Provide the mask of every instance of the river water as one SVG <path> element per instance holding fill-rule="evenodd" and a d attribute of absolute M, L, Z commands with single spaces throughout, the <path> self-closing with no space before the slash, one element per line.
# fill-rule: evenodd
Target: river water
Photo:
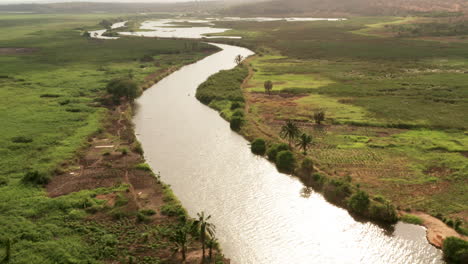
<path fill-rule="evenodd" d="M 321 195 L 313 192 L 310 196 L 301 195 L 304 185 L 296 178 L 277 172 L 275 166 L 263 158 L 251 154 L 248 143 L 244 138 L 230 130 L 228 123 L 219 116 L 217 112 L 198 102 L 194 95 L 198 86 L 210 76 L 221 70 L 233 68 L 235 55 L 250 56 L 252 52 L 244 48 L 215 44 L 223 50 L 196 63 L 184 67 L 161 81 L 146 91 L 137 101 L 137 110 L 134 119 L 137 135 L 145 151 L 146 159 L 153 169 L 161 173 L 162 180 L 170 185 L 192 217 L 202 210 L 211 216 L 217 228 L 217 236 L 226 256 L 231 259 L 233 264 L 251 264 L 370 263 L 374 264 L 443 263 L 440 251 L 428 244 L 423 227 L 398 222 L 391 232 L 374 224 L 357 222 L 344 210 L 326 202 Z"/>

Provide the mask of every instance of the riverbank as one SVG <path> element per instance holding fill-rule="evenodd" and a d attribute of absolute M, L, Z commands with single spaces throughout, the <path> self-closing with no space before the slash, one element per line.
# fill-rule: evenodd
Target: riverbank
<path fill-rule="evenodd" d="M 106 249 L 107 257 L 123 263 L 130 261 L 137 263 L 150 263 L 162 261 L 169 263 L 183 263 L 180 253 L 174 254 L 174 243 L 170 237 L 188 222 L 192 222 L 186 211 L 167 185 L 160 180 L 160 175 L 153 173 L 147 164 L 143 156 L 143 151 L 135 136 L 131 119 L 133 115 L 133 105 L 127 101 L 116 107 L 110 106 L 104 123 L 102 132 L 89 139 L 89 146 L 80 152 L 78 162 L 70 164 L 63 174 L 54 176 L 51 181 L 46 187 L 49 197 L 56 199 L 63 196 L 81 192 L 85 190 L 107 190 L 96 195 L 84 208 L 88 215 L 82 219 L 83 223 L 72 223 L 73 228 L 84 229 L 83 233 L 86 241 L 93 246 L 101 247 L 102 240 L 97 236 L 107 236 L 115 240 Z M 185 263 L 200 263 L 202 247 L 198 236 L 192 243 L 188 244 Z M 212 253 L 214 258 L 209 263 L 229 263 L 229 259 L 224 259 L 220 251 L 215 248 Z M 92 231 L 95 227 L 99 232 Z"/>
<path fill-rule="evenodd" d="M 266 138 L 270 147 L 276 143 L 286 143 L 280 139 L 277 131 L 276 133 L 263 124 L 258 116 L 251 113 L 256 113 L 258 108 L 252 109 L 258 101 L 259 97 L 252 94 L 249 90 L 249 82 L 255 73 L 251 65 L 251 61 L 257 57 L 253 56 L 245 60 L 242 66 L 230 71 L 221 72 L 212 77 L 197 90 L 197 97 L 199 100 L 220 112 L 221 116 L 229 122 L 231 122 L 231 128 L 237 131 L 251 142 L 256 138 Z M 430 243 L 441 249 L 443 240 L 447 237 L 452 236 L 464 239 L 467 239 L 455 231 L 436 218 L 420 212 L 420 215 L 424 215 L 423 225 L 427 228 L 427 238 Z M 335 178 L 329 175 L 319 167 L 314 166 L 314 170 L 320 174 L 327 176 L 316 179 L 310 176 L 299 176 L 306 186 L 310 186 L 318 191 L 328 188 L 323 186 L 324 182 Z M 345 201 L 332 199 L 330 201 L 339 205 L 347 209 L 348 198 L 353 195 L 342 193 L 337 196 L 344 195 Z M 294 148 L 295 156 L 299 159 L 296 164 L 300 164 L 304 156 L 298 149 Z M 233 128 L 232 121 L 237 118 L 241 118 L 242 126 Z M 235 87 L 243 92 L 243 98 L 234 97 Z M 364 217 L 373 219 L 376 216 L 370 216 L 364 213 Z M 354 188 L 347 182 L 342 183 L 349 186 L 349 190 Z M 396 210 L 394 216 L 390 222 L 396 221 Z M 378 197 L 371 197 L 372 204 Z M 354 212 L 354 214 L 361 214 L 364 212 Z M 264 100 L 268 100 L 268 95 L 266 95 Z M 295 174 L 299 174 L 299 167 Z M 239 69 L 244 67 L 248 70 Z M 325 196 L 328 199 L 333 197 Z M 379 220 L 388 220 L 384 218 Z"/>

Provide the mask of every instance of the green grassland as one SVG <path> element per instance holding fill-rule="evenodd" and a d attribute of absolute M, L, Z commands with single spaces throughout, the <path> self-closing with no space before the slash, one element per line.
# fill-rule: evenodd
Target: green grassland
<path fill-rule="evenodd" d="M 113 15 L 1 15 L 0 20 L 0 48 L 31 48 L 30 53 L 0 54 L 0 240 L 8 238 L 13 240 L 11 263 L 97 263 L 112 256 L 105 253 L 83 239 L 86 234 L 81 227 L 81 219 L 87 214 L 84 209 L 87 202 L 98 203 L 93 197 L 97 194 L 120 191 L 128 187 L 85 191 L 53 199 L 48 197 L 43 188 L 22 183 L 21 179 L 28 170 L 36 170 L 49 175 L 59 172 L 65 164 L 75 157 L 79 150 L 87 146 L 87 138 L 93 134 L 101 132 L 107 111 L 100 103 L 100 98 L 104 95 L 107 82 L 113 78 L 131 75 L 139 83 L 143 83 L 147 75 L 172 67 L 180 66 L 199 59 L 214 51 L 210 46 L 203 44 L 192 45 L 192 41 L 127 38 L 111 41 L 89 39 L 80 35 L 86 30 L 97 28 L 99 21 Z M 155 62 L 141 62 L 143 56 L 152 56 Z M 111 240 L 109 247 L 115 246 Z M 0 260 L 4 253 L 1 249 Z M 103 231 L 102 235 L 110 234 Z"/>
<path fill-rule="evenodd" d="M 421 39 L 397 37 L 382 31 L 391 31 L 395 27 L 422 20 L 413 17 L 404 19 L 395 17 L 357 17 L 345 21 L 331 22 L 322 21 L 310 22 L 218 22 L 219 26 L 234 28 L 232 32 L 242 36 L 243 40 L 225 41 L 254 49 L 258 53 L 249 63 L 254 75 L 244 87 L 248 107 L 247 122 L 242 131 L 248 138 L 265 137 L 272 142 L 281 141 L 278 135 L 282 121 L 292 119 L 309 125 L 300 129 L 313 135 L 315 143 L 309 155 L 321 169 L 336 177 L 352 177 L 354 183 L 358 184 L 374 195 L 382 194 L 403 209 L 409 208 L 468 220 L 468 160 L 466 156 L 468 149 L 467 135 L 468 123 L 468 71 L 466 64 L 468 49 L 465 43 L 457 41 L 426 41 Z M 327 118 L 325 127 L 313 126 L 313 113 L 320 109 L 326 110 Z M 273 93 L 270 97 L 264 93 L 263 83 L 267 79 L 274 83 Z"/>

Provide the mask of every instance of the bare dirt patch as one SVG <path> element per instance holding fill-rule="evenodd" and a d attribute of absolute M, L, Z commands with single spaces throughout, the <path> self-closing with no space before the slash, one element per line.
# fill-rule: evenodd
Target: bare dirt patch
<path fill-rule="evenodd" d="M 419 217 L 423 220 L 423 224 L 427 229 L 427 238 L 430 243 L 436 247 L 441 248 L 443 243 L 444 239 L 451 236 L 457 237 L 468 241 L 468 237 L 459 234 L 440 220 L 427 214 L 420 212 L 413 212 L 413 214 Z"/>
<path fill-rule="evenodd" d="M 18 48 L 0 48 L 0 55 L 8 55 L 21 54 L 25 54 L 32 53 L 38 51 L 38 49 L 36 48 L 22 48 L 16 47 Z"/>

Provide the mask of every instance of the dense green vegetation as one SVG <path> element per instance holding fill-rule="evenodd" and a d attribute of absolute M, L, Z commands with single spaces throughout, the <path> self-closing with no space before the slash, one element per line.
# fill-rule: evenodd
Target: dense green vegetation
<path fill-rule="evenodd" d="M 252 153 L 263 156 L 266 152 L 266 142 L 262 139 L 256 139 L 251 143 L 251 147 Z"/>
<path fill-rule="evenodd" d="M 468 259 L 468 242 L 464 240 L 454 237 L 448 237 L 448 238 L 444 240 L 443 246 L 444 256 L 448 263 L 451 264 L 460 264 L 465 263 Z"/>
<path fill-rule="evenodd" d="M 124 186 L 79 192 L 57 198 L 49 198 L 42 187 L 54 174 L 63 172 L 73 161 L 79 149 L 87 146 L 87 137 L 102 131 L 107 109 L 101 105 L 101 98 L 105 97 L 107 84 L 110 80 L 131 75 L 134 82 L 141 84 L 146 82 L 145 77 L 155 72 L 197 60 L 214 50 L 207 45 L 198 45 L 196 50 L 192 50 L 191 41 L 124 38 L 113 41 L 93 40 L 80 35 L 85 31 L 96 28 L 99 21 L 110 15 L 1 15 L 0 20 L 0 87 L 0 117 L 2 124 L 0 131 L 0 212 L 0 238 L 11 238 L 11 263 L 93 263 L 113 257 L 118 245 L 109 230 L 117 226 L 95 228 L 92 222 L 88 228 L 81 222 L 89 213 L 103 207 L 103 201 L 95 199 L 96 194 L 124 191 L 128 188 Z M 127 214 L 117 208 L 108 212 L 118 218 Z M 138 59 L 151 55 L 156 62 L 142 62 Z M 98 241 L 88 243 L 84 238 L 89 236 Z M 24 48 L 23 53 L 11 48 Z"/>
<path fill-rule="evenodd" d="M 422 219 L 417 216 L 409 214 L 404 214 L 401 218 L 401 220 L 407 223 L 415 224 L 420 225 L 424 224 L 423 223 Z"/>
<path fill-rule="evenodd" d="M 239 88 L 245 78 L 248 74 L 248 69 L 244 66 L 239 66 L 230 71 L 222 71 L 212 76 L 197 89 L 196 98 L 202 102 L 219 111 L 224 119 L 230 120 L 236 109 L 240 109 L 243 104 L 244 100 L 242 92 Z M 235 116 L 240 120 L 243 114 L 239 114 Z"/>

